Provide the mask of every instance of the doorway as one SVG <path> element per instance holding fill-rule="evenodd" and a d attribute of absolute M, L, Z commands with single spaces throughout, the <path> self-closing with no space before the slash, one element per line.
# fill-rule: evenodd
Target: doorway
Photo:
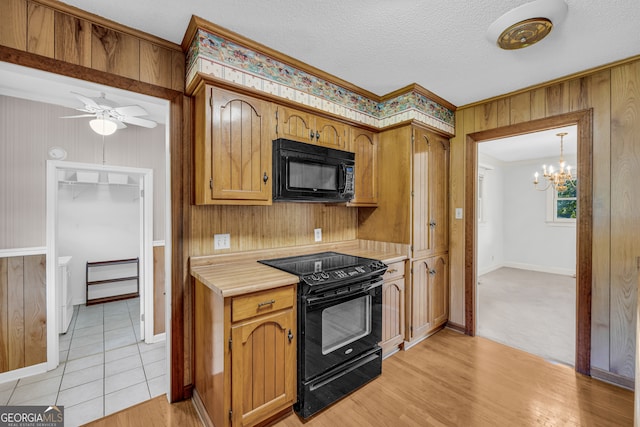
<path fill-rule="evenodd" d="M 71 320 L 73 307 L 134 297 L 138 302 L 138 319 L 133 339 L 153 342 L 153 315 L 144 315 L 153 312 L 153 173 L 152 169 L 132 168 L 50 160 L 47 164 L 47 257 L 51 260 L 64 258 L 66 262 L 65 274 L 74 280 L 62 280 L 57 263 L 47 262 L 47 295 L 53 297 L 47 299 L 48 324 L 58 325 L 49 332 L 47 347 L 52 352 L 49 362 L 49 370 L 58 365 L 59 353 L 57 333 L 66 333 Z"/>
<path fill-rule="evenodd" d="M 576 194 L 575 167 L 577 163 L 577 127 L 572 126 L 487 141 L 478 144 L 477 255 L 477 335 L 540 356 L 553 362 L 573 366 L 575 362 L 576 240 Z M 571 171 L 571 178 L 559 192 L 542 176 L 534 186 L 534 172 L 543 173 L 543 164 L 558 169 L 560 156 L 565 163 L 565 170 Z"/>
<path fill-rule="evenodd" d="M 477 239 L 478 155 L 478 144 L 484 141 L 573 125 L 577 126 L 577 195 L 578 210 L 576 222 L 576 339 L 575 370 L 583 374 L 590 375 L 591 326 L 592 244 L 592 110 L 583 110 L 575 112 L 480 132 L 468 134 L 466 138 L 466 153 L 465 204 L 470 214 L 465 217 L 465 332 L 469 335 L 475 335 L 477 331 L 476 296 L 478 243 Z"/>
<path fill-rule="evenodd" d="M 30 201 L 26 210 L 20 203 L 15 214 L 4 219 L 20 221 L 11 229 L 18 235 L 33 236 L 34 242 L 18 243 L 16 247 L 44 246 L 46 238 L 45 202 L 46 164 L 47 154 L 53 158 L 51 151 L 61 147 L 67 151 L 69 159 L 78 162 L 104 163 L 104 149 L 87 123 L 88 119 L 63 120 L 59 117 L 77 114 L 72 108 L 80 107 L 72 92 L 95 97 L 104 92 L 121 105 L 141 105 L 159 125 L 154 130 L 140 129 L 133 126 L 117 132 L 116 137 L 107 138 L 108 160 L 111 164 L 152 167 L 156 179 L 153 198 L 156 203 L 154 225 L 154 253 L 159 261 L 154 277 L 171 277 L 171 262 L 163 262 L 171 259 L 171 239 L 164 236 L 171 236 L 170 212 L 169 141 L 169 102 L 164 100 L 9 64 L 2 63 L 0 68 L 3 84 L 0 84 L 0 100 L 12 108 L 2 109 L 7 122 L 8 138 L 3 139 L 3 148 L 13 147 L 5 158 L 6 170 L 13 173 L 17 179 L 11 182 L 33 184 L 33 189 L 20 191 L 24 186 L 19 186 L 12 192 Z M 55 367 L 55 359 L 61 356 L 52 346 L 47 346 L 45 363 L 30 367 L 28 371 L 3 373 L 5 383 L 13 388 L 7 398 L 17 399 L 22 395 L 32 398 L 49 397 L 41 403 L 56 402 L 53 392 L 64 391 L 60 386 L 61 370 L 76 374 L 67 368 L 45 371 Z M 162 342 L 162 347 L 151 343 L 148 354 L 141 349 L 138 356 L 148 379 L 156 379 L 156 374 L 162 375 L 162 381 L 154 382 L 161 387 L 148 387 L 147 395 L 155 390 L 170 395 L 169 360 L 170 345 Z M 83 403 L 96 399 L 89 393 L 80 393 L 84 384 L 73 387 L 69 384 L 64 384 L 80 394 L 83 400 L 66 400 L 67 410 L 76 403 L 80 412 L 84 410 Z M 167 297 L 165 309 L 160 314 L 166 320 L 168 338 L 170 302 Z M 140 318 L 134 307 L 128 307 L 130 316 Z M 98 387 L 104 392 L 107 387 L 107 371 L 104 371 L 104 386 Z M 161 290 L 161 299 L 165 288 L 170 295 L 170 279 Z M 109 404 L 105 396 L 104 409 L 100 416 L 104 416 Z M 6 94 L 4 83 L 11 83 L 11 91 Z M 55 326 L 46 329 L 47 333 L 57 334 Z M 15 204 L 12 198 L 2 198 L 10 205 Z M 45 386 L 56 382 L 54 391 Z M 55 313 L 54 303 L 46 311 Z M 56 300 L 50 295 L 46 295 L 50 302 Z M 154 371 L 150 373 L 146 366 L 161 361 L 148 368 Z M 162 333 L 156 330 L 151 336 Z M 134 375 L 128 375 L 133 383 Z"/>

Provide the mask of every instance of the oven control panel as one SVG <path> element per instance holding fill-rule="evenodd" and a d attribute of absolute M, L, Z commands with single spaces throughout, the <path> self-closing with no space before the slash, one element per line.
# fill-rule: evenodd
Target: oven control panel
<path fill-rule="evenodd" d="M 387 265 L 380 261 L 374 261 L 367 265 L 360 265 L 317 272 L 311 274 L 303 275 L 301 280 L 310 285 L 321 285 L 335 283 L 354 278 L 365 278 L 374 275 L 382 275 L 386 271 Z"/>

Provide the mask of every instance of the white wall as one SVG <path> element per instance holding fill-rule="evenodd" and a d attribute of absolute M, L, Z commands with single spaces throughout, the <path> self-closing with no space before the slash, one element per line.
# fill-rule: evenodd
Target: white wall
<path fill-rule="evenodd" d="M 575 274 L 576 258 L 576 232 L 575 223 L 570 226 L 561 226 L 547 222 L 546 211 L 547 196 L 546 192 L 535 190 L 532 183 L 534 172 L 540 170 L 542 164 L 557 164 L 557 158 L 507 163 L 504 168 L 505 187 L 504 218 L 504 237 L 505 265 L 562 274 Z M 576 165 L 576 159 L 566 155 L 567 162 L 572 165 Z"/>
<path fill-rule="evenodd" d="M 482 153 L 482 143 L 479 147 L 478 164 L 492 166 L 493 170 L 485 171 L 485 196 L 486 202 L 485 223 L 478 223 L 478 275 L 484 274 L 499 267 L 506 266 L 563 274 L 575 274 L 576 252 L 576 225 L 559 225 L 547 222 L 547 193 L 535 190 L 532 183 L 534 171 L 540 171 L 543 164 L 557 164 L 558 158 L 529 160 L 516 162 L 502 162 Z M 576 157 L 566 156 L 567 163 L 576 165 Z M 478 172 L 483 172 L 481 167 Z"/>
<path fill-rule="evenodd" d="M 46 163 L 49 147 L 60 146 L 68 152 L 67 161 L 102 164 L 102 137 L 96 134 L 89 128 L 88 119 L 61 119 L 62 116 L 78 114 L 77 110 L 0 95 L 0 249 L 10 249 L 46 246 L 45 220 L 46 184 Z M 153 240 L 164 240 L 165 215 L 165 125 L 159 125 L 153 129 L 130 126 L 104 138 L 106 149 L 106 164 L 111 165 L 149 168 L 154 170 L 154 211 Z"/>
<path fill-rule="evenodd" d="M 478 173 L 483 175 L 484 196 L 483 207 L 484 211 L 483 220 L 478 223 L 478 241 L 477 256 L 478 274 L 480 275 L 501 267 L 504 262 L 504 235 L 503 220 L 504 202 L 503 185 L 504 179 L 502 162 L 494 158 L 479 152 L 478 157 Z"/>
<path fill-rule="evenodd" d="M 58 252 L 60 256 L 73 256 L 70 264 L 71 278 L 71 287 L 74 305 L 84 303 L 86 295 L 86 262 L 114 260 L 140 257 L 139 241 L 139 224 L 140 200 L 138 196 L 139 188 L 104 184 L 59 184 L 58 202 Z M 121 284 L 102 285 L 91 294 L 92 298 L 106 295 L 136 291 L 129 282 Z"/>

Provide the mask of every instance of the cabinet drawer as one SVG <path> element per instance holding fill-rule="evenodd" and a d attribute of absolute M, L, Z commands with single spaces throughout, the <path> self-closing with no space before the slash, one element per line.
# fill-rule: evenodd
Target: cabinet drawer
<path fill-rule="evenodd" d="M 388 268 L 382 278 L 386 281 L 391 280 L 396 278 L 404 276 L 404 261 L 388 264 Z"/>
<path fill-rule="evenodd" d="M 269 313 L 294 306 L 295 302 L 295 288 L 291 286 L 270 290 L 232 298 L 232 322 L 236 322 L 242 320 Z"/>

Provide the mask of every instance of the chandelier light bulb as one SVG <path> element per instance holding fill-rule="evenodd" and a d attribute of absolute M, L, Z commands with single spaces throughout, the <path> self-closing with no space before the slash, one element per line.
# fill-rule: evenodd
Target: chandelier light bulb
<path fill-rule="evenodd" d="M 533 184 L 537 190 L 544 191 L 552 185 L 555 191 L 564 191 L 568 188 L 568 184 L 574 185 L 572 181 L 573 179 L 571 172 L 571 166 L 566 164 L 563 157 L 563 139 L 567 134 L 565 131 L 556 135 L 560 137 L 560 148 L 559 171 L 555 172 L 552 165 L 542 165 L 543 172 L 543 176 L 546 180 L 546 186 L 543 188 L 538 188 L 539 180 L 538 182 L 539 173 L 535 171 Z"/>

